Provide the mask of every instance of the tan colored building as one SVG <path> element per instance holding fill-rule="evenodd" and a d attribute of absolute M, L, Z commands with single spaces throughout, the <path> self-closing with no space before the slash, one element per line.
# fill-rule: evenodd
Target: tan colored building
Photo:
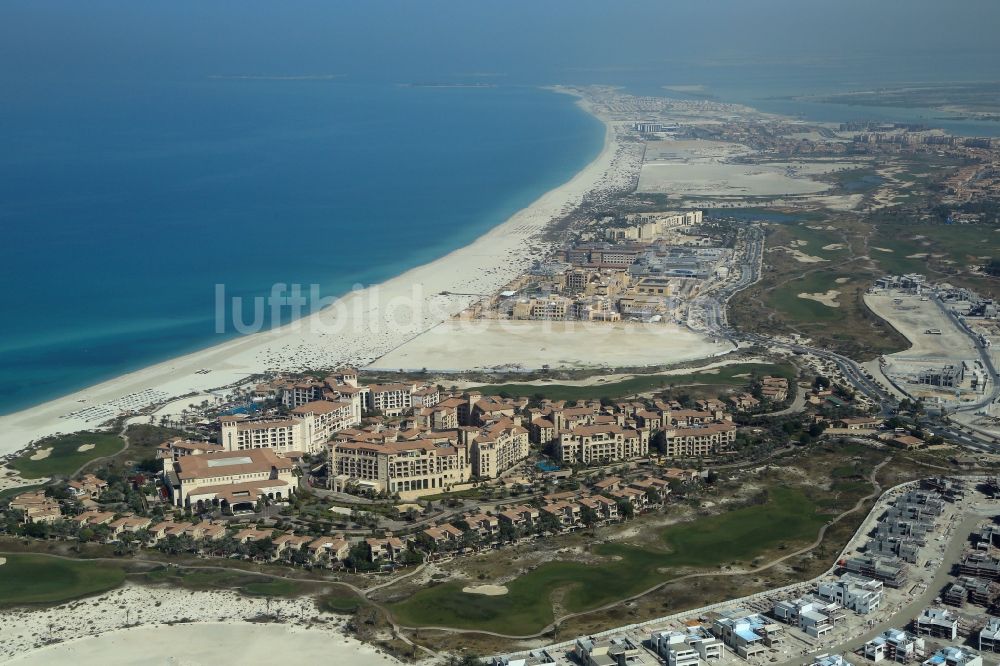
<path fill-rule="evenodd" d="M 406 550 L 406 546 L 402 540 L 396 537 L 389 537 L 383 538 L 368 538 L 365 540 L 371 551 L 371 561 L 381 560 L 394 561 Z"/>
<path fill-rule="evenodd" d="M 761 379 L 762 386 L 761 393 L 764 398 L 770 400 L 777 402 L 781 402 L 787 399 L 789 386 L 787 379 L 779 377 L 766 376 Z"/>
<path fill-rule="evenodd" d="M 714 423 L 698 427 L 678 428 L 664 431 L 666 448 L 665 455 L 669 457 L 695 457 L 713 455 L 729 450 L 735 441 L 736 427 L 730 423 Z"/>
<path fill-rule="evenodd" d="M 21 493 L 10 501 L 10 508 L 21 512 L 23 523 L 37 522 L 42 523 L 50 523 L 61 519 L 61 511 L 58 503 L 45 495 L 44 490 L 38 490 Z"/>
<path fill-rule="evenodd" d="M 78 498 L 84 498 L 97 499 L 103 491 L 108 488 L 108 483 L 92 474 L 85 474 L 81 479 L 68 481 L 69 490 Z"/>
<path fill-rule="evenodd" d="M 188 455 L 200 455 L 206 453 L 211 453 L 220 452 L 226 450 L 222 445 L 204 441 L 176 438 L 165 442 L 157 448 L 157 459 L 163 459 L 168 458 L 177 461 L 180 457 Z"/>
<path fill-rule="evenodd" d="M 616 424 L 581 426 L 560 435 L 557 452 L 560 459 L 566 463 L 578 463 L 589 464 L 601 462 L 615 462 L 647 456 L 649 449 L 649 431 L 624 429 Z"/>
<path fill-rule="evenodd" d="M 329 537 L 324 536 L 313 539 L 306 546 L 314 562 L 322 555 L 328 555 L 331 561 L 342 561 L 347 558 L 350 550 L 350 543 L 341 535 Z"/>
<path fill-rule="evenodd" d="M 125 516 L 115 520 L 108 524 L 111 531 L 112 538 L 118 537 L 124 533 L 130 533 L 135 534 L 141 530 L 146 529 L 151 525 L 152 521 L 150 518 L 131 515 Z"/>
<path fill-rule="evenodd" d="M 292 418 L 302 420 L 304 427 L 311 430 L 311 436 L 307 443 L 309 448 L 299 449 L 311 453 L 319 452 L 328 440 L 336 433 L 342 430 L 361 424 L 361 415 L 354 401 L 347 400 L 337 401 L 322 400 L 307 403 L 292 410 L 291 414 Z M 312 421 L 311 427 L 307 422 Z"/>
<path fill-rule="evenodd" d="M 485 428 L 478 434 L 474 436 L 470 453 L 470 459 L 473 475 L 481 479 L 495 479 L 521 461 L 528 457 L 530 450 L 529 435 L 527 430 L 506 420 Z"/>
<path fill-rule="evenodd" d="M 572 299 L 556 296 L 548 298 L 535 298 L 522 300 L 514 304 L 512 312 L 512 318 L 522 320 L 564 320 L 568 318 L 574 303 Z"/>
<path fill-rule="evenodd" d="M 183 457 L 176 461 L 164 460 L 164 481 L 170 491 L 173 504 L 182 507 L 218 507 L 225 511 L 251 510 L 260 497 L 280 500 L 289 498 L 295 491 L 297 484 L 293 463 L 269 448 L 255 448 L 246 450 L 230 451 Z"/>
<path fill-rule="evenodd" d="M 441 493 L 454 485 L 468 481 L 470 474 L 470 469 L 465 447 L 446 442 L 436 442 L 422 439 L 413 441 L 383 442 L 350 441 L 332 443 L 330 460 L 332 476 L 340 478 L 344 484 L 352 483 L 379 492 L 398 493 L 421 491 L 425 494 Z"/>

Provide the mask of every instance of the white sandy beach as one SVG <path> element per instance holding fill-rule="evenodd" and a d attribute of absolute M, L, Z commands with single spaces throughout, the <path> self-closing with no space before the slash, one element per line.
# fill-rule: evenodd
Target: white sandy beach
<path fill-rule="evenodd" d="M 428 264 L 413 269 L 382 284 L 352 292 L 324 310 L 277 329 L 238 338 L 193 354 L 166 361 L 20 412 L 0 417 L 0 456 L 20 450 L 30 442 L 44 436 L 96 427 L 103 421 L 124 412 L 193 393 L 230 385 L 256 373 L 330 367 L 348 363 L 364 366 L 468 307 L 481 294 L 491 294 L 546 255 L 548 248 L 538 235 L 553 221 L 577 207 L 586 193 L 605 195 L 631 188 L 641 166 L 641 144 L 620 140 L 624 125 L 607 120 L 583 97 L 579 105 L 606 122 L 604 150 L 568 182 L 546 194 L 469 245 Z"/>
<path fill-rule="evenodd" d="M 348 663 L 371 666 L 401 663 L 344 633 L 342 617 L 318 612 L 311 597 L 267 599 L 243 596 L 229 591 L 198 592 L 168 587 L 151 588 L 128 584 L 104 594 L 43 610 L 0 610 L 0 663 L 35 664 L 64 663 L 71 659 L 81 666 L 101 664 L 246 664 L 271 663 L 275 654 L 282 653 L 336 663 Z M 275 623 L 248 622 L 269 612 L 281 619 Z"/>

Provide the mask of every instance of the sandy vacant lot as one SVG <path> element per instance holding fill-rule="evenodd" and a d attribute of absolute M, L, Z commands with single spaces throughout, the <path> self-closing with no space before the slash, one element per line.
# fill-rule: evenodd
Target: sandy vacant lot
<path fill-rule="evenodd" d="M 232 624 L 212 623 L 150 626 L 117 631 L 39 649 L 15 658 L 8 663 L 26 665 L 62 663 L 73 663 L 77 666 L 149 665 L 170 664 L 200 665 L 269 663 L 278 655 L 294 655 L 293 663 L 309 663 L 354 664 L 360 666 L 384 666 L 401 663 L 353 639 L 334 635 L 327 631 L 303 629 L 279 624 Z"/>
<path fill-rule="evenodd" d="M 640 177 L 638 191 L 643 192 L 667 193 L 682 196 L 773 196 L 811 194 L 826 191 L 830 187 L 824 183 L 799 175 L 799 165 L 781 164 L 753 165 L 713 163 L 650 162 L 643 165 Z"/>
<path fill-rule="evenodd" d="M 467 370 L 500 367 L 540 368 L 546 365 L 554 367 L 642 366 L 674 363 L 713 356 L 731 351 L 733 345 L 712 341 L 687 329 L 671 324 L 593 324 L 585 322 L 480 321 L 450 321 L 440 325 L 377 360 L 371 367 L 385 369 Z"/>
<path fill-rule="evenodd" d="M 886 320 L 912 343 L 912 348 L 889 356 L 915 360 L 923 358 L 930 359 L 965 359 L 977 357 L 977 352 L 968 336 L 959 331 L 951 321 L 932 300 L 921 301 L 919 297 L 893 293 L 865 294 L 865 302 L 874 312 Z M 942 335 L 926 334 L 927 329 L 939 329 Z M 893 304 L 896 298 L 902 299 L 900 304 Z"/>

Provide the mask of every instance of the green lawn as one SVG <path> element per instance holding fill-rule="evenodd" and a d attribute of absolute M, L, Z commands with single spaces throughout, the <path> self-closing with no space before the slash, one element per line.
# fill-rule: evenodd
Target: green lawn
<path fill-rule="evenodd" d="M 32 479 L 57 475 L 69 476 L 88 462 L 97 458 L 113 455 L 123 449 L 125 443 L 115 434 L 100 432 L 81 432 L 68 435 L 47 438 L 39 442 L 29 451 L 14 460 L 10 465 L 25 478 Z M 33 460 L 37 452 L 52 449 L 47 457 Z M 87 450 L 81 451 L 84 446 Z"/>
<path fill-rule="evenodd" d="M 850 276 L 834 271 L 816 271 L 802 278 L 791 281 L 769 292 L 766 300 L 771 307 L 791 319 L 802 322 L 831 321 L 841 318 L 840 308 L 835 308 L 811 299 L 799 298 L 798 293 L 823 294 L 832 289 L 844 292 L 844 286 L 836 283 L 837 278 Z"/>
<path fill-rule="evenodd" d="M 156 448 L 167 440 L 180 437 L 185 438 L 191 437 L 191 433 L 179 429 L 147 424 L 133 424 L 128 427 L 126 432 L 130 445 L 130 455 L 139 458 L 145 456 L 151 457 L 155 456 Z"/>
<path fill-rule="evenodd" d="M 536 632 L 553 621 L 551 596 L 556 590 L 565 589 L 562 604 L 570 613 L 595 608 L 639 593 L 680 574 L 670 571 L 679 567 L 709 569 L 733 562 L 748 562 L 758 555 L 786 543 L 804 543 L 813 539 L 829 517 L 816 512 L 816 504 L 800 490 L 782 487 L 771 488 L 768 503 L 740 508 L 730 512 L 668 527 L 662 531 L 663 549 L 651 549 L 619 544 L 603 544 L 594 548 L 594 553 L 609 558 L 599 564 L 550 562 L 509 583 L 507 596 L 486 596 L 462 593 L 463 583 L 446 583 L 423 589 L 404 601 L 391 605 L 392 611 L 399 621 L 410 626 L 448 626 L 471 629 L 486 629 L 517 635 Z"/>
<path fill-rule="evenodd" d="M 934 264 L 947 260 L 955 263 L 948 265 L 960 268 L 983 261 L 980 257 L 1000 257 L 1000 232 L 991 225 L 982 224 L 962 225 L 922 224 L 881 224 L 870 245 L 894 250 L 890 253 L 873 250 L 870 255 L 884 271 L 893 273 L 926 272 L 928 261 Z M 940 254 L 945 256 L 928 258 L 911 256 L 918 254 Z"/>
<path fill-rule="evenodd" d="M 343 592 L 331 592 L 323 595 L 317 598 L 317 606 L 321 611 L 333 613 L 347 614 L 352 613 L 366 603 L 361 597 L 347 591 Z"/>
<path fill-rule="evenodd" d="M 793 246 L 805 254 L 820 257 L 829 261 L 835 261 L 849 256 L 849 247 L 832 247 L 844 244 L 842 235 L 836 231 L 823 228 L 809 228 L 812 227 L 820 227 L 820 224 L 808 225 L 802 223 L 782 226 L 780 232 L 787 234 L 801 243 Z"/>
<path fill-rule="evenodd" d="M 165 583 L 199 591 L 219 589 L 232 589 L 250 596 L 297 596 L 305 591 L 307 585 L 296 581 L 259 576 L 252 573 L 235 570 L 228 571 L 208 570 L 193 570 L 174 567 L 163 567 L 143 574 L 138 578 L 139 582 L 159 584 Z"/>
<path fill-rule="evenodd" d="M 305 586 L 295 581 L 280 579 L 268 579 L 247 583 L 238 588 L 241 593 L 251 596 L 267 596 L 290 597 L 297 596 L 303 593 Z"/>
<path fill-rule="evenodd" d="M 81 597 L 100 593 L 118 586 L 125 580 L 125 570 L 111 564 L 82 561 L 69 561 L 38 554 L 11 554 L 2 556 L 6 558 L 6 563 L 0 566 L 0 606 L 59 603 Z"/>
<path fill-rule="evenodd" d="M 743 376 L 753 373 L 781 376 L 791 379 L 795 377 L 794 369 L 789 364 L 766 364 L 744 363 L 724 366 L 713 370 L 683 374 L 659 375 L 641 375 L 619 382 L 579 386 L 555 384 L 536 385 L 530 384 L 503 384 L 478 386 L 470 389 L 487 395 L 540 396 L 554 400 L 580 400 L 604 398 L 616 399 L 643 393 L 665 390 L 673 386 L 702 385 L 735 386 L 748 384 L 748 378 Z"/>

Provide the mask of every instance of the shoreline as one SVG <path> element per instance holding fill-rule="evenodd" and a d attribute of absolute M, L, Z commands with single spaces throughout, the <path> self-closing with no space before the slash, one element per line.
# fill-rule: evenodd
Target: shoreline
<path fill-rule="evenodd" d="M 125 413 L 123 404 L 139 409 L 239 383 L 256 374 L 283 371 L 289 372 L 348 364 L 365 366 L 462 311 L 486 294 L 494 292 L 550 252 L 550 244 L 539 237 L 551 224 L 576 208 L 587 194 L 619 190 L 629 178 L 622 172 L 623 147 L 618 130 L 621 125 L 601 114 L 583 90 L 549 86 L 550 91 L 576 97 L 576 105 L 606 125 L 601 152 L 568 181 L 547 192 L 503 222 L 461 248 L 376 285 L 348 293 L 321 310 L 277 328 L 235 338 L 192 353 L 157 363 L 20 411 L 0 416 L 0 427 L 6 436 L 0 446 L 0 456 L 10 455 L 47 436 L 97 428 L 100 424 Z M 99 418 L 77 413 L 95 406 L 108 414 Z"/>

